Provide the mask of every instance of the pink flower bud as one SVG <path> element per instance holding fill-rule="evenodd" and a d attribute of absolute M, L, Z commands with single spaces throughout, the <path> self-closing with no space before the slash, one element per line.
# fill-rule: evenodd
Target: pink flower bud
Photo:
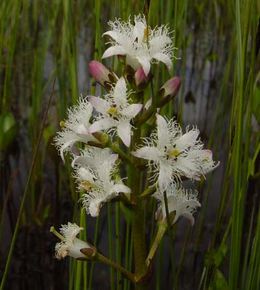
<path fill-rule="evenodd" d="M 145 75 L 145 73 L 142 67 L 139 67 L 136 71 L 134 76 L 135 80 L 135 83 L 137 87 L 139 87 L 143 86 L 148 82 L 149 78 L 149 77 Z"/>
<path fill-rule="evenodd" d="M 181 83 L 181 81 L 179 77 L 174 77 L 170 79 L 161 87 L 160 92 L 162 92 L 163 97 L 171 97 L 169 98 L 176 96 L 177 92 L 178 93 Z"/>
<path fill-rule="evenodd" d="M 89 71 L 93 78 L 99 83 L 104 86 L 107 84 L 105 83 L 111 83 L 113 80 L 113 74 L 101 63 L 97 61 L 94 60 L 89 63 Z"/>

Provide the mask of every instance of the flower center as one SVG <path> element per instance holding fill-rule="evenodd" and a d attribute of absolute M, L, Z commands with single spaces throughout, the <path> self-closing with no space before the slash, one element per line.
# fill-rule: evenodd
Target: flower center
<path fill-rule="evenodd" d="M 175 148 L 172 149 L 167 151 L 167 159 L 169 158 L 177 160 L 177 158 L 181 153 L 182 152 Z"/>
<path fill-rule="evenodd" d="M 118 120 L 120 117 L 121 116 L 119 112 L 118 111 L 117 107 L 114 105 L 110 107 L 107 111 L 108 115 L 112 118 L 116 120 Z"/>
<path fill-rule="evenodd" d="M 80 185 L 81 187 L 87 191 L 90 191 L 94 186 L 95 185 L 91 182 L 87 180 L 85 180 L 81 182 Z"/>

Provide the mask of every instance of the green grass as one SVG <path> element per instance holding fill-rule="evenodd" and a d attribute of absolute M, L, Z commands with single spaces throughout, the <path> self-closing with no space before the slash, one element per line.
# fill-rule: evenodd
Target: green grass
<path fill-rule="evenodd" d="M 196 257 L 200 257 L 203 264 L 196 268 L 196 275 L 193 279 L 192 289 L 256 289 L 259 284 L 260 223 L 259 207 L 257 203 L 256 189 L 259 184 L 259 136 L 252 124 L 259 119 L 259 57 L 255 52 L 257 28 L 260 12 L 257 0 L 171 1 L 151 0 L 148 14 L 149 24 L 156 25 L 167 23 L 174 30 L 176 53 L 180 59 L 174 61 L 173 73 L 181 76 L 183 85 L 175 101 L 164 110 L 170 116 L 178 114 L 177 118 L 186 126 L 187 118 L 195 121 L 203 132 L 202 138 L 222 162 L 216 172 L 200 185 L 202 207 L 197 216 L 194 228 L 180 228 L 179 224 L 169 234 L 170 252 L 160 247 L 155 266 L 156 290 L 167 277 L 162 269 L 163 264 L 169 261 L 169 289 L 182 289 L 185 282 L 183 276 L 191 274 L 183 272 L 188 261 L 194 262 Z M 2 273 L 1 290 L 5 287 L 12 261 L 16 258 L 13 254 L 19 230 L 26 226 L 47 227 L 55 215 L 55 207 L 45 195 L 44 167 L 51 160 L 57 168 L 57 200 L 61 202 L 69 193 L 72 202 L 76 202 L 78 198 L 69 166 L 64 166 L 58 158 L 57 153 L 51 144 L 53 135 L 59 126 L 59 121 L 65 118 L 68 106 L 76 103 L 80 93 L 90 92 L 95 95 L 96 86 L 87 87 L 89 79 L 79 83 L 79 54 L 82 49 L 79 45 L 81 37 L 91 50 L 86 52 L 87 58 L 100 60 L 105 47 L 102 35 L 107 28 L 106 21 L 118 16 L 124 19 L 143 11 L 144 3 L 137 1 L 66 1 L 56 0 L 52 1 L 1 0 L 0 8 L 0 114 L 13 112 L 22 135 L 17 135 L 15 146 L 26 155 L 27 165 L 32 164 L 23 193 L 18 216 L 15 211 L 12 217 L 16 222 L 9 245 L 8 260 L 1 259 L 1 269 Z M 130 270 L 132 266 L 133 243 L 130 216 L 122 223 L 123 215 L 120 205 L 109 204 L 107 221 L 108 239 L 108 256 L 125 265 Z M 69 269 L 69 289 L 92 289 L 96 276 L 95 265 L 71 261 Z M 15 195 L 7 194 L 7 187 L 2 183 L 3 195 L 0 206 L 1 226 L 0 239 L 4 241 L 8 204 Z M 1 155 L 1 177 L 10 178 L 16 170 L 9 163 L 14 150 L 11 145 Z M 87 228 L 82 238 L 89 238 L 89 225 L 94 222 L 76 204 L 70 218 Z M 196 119 L 196 104 L 187 101 L 186 94 L 190 89 L 197 103 L 202 96 L 213 113 Z M 154 74 L 154 92 L 158 91 L 160 85 L 170 77 L 161 64 Z M 56 79 L 55 91 L 46 123 L 41 120 L 51 90 L 53 79 Z M 120 289 L 121 276 L 109 269 L 110 289 Z M 203 93 L 198 88 L 205 85 L 204 71 L 209 66 L 213 69 L 208 91 Z M 176 261 L 176 231 L 184 231 L 180 258 Z M 98 245 L 102 220 L 97 219 L 93 241 Z M 216 207 L 210 203 L 213 192 L 219 201 Z M 212 207 L 216 210 L 210 218 L 211 228 L 205 232 Z M 58 225 L 65 222 L 60 214 L 54 222 Z M 123 290 L 130 289 L 130 283 L 123 280 Z M 194 116 L 187 116 L 188 108 L 193 108 Z M 152 236 L 155 225 L 151 222 L 149 230 Z M 119 239 L 124 228 L 127 239 Z M 115 68 L 120 68 L 115 58 L 112 62 Z M 46 61 L 51 62 L 48 67 L 46 72 Z M 29 147 L 21 143 L 25 139 Z M 6 171 L 6 163 L 12 172 Z M 189 250 L 190 246 L 195 250 L 192 254 Z M 13 192 L 12 183 L 9 190 Z M 44 130 L 39 129 L 44 124 Z"/>

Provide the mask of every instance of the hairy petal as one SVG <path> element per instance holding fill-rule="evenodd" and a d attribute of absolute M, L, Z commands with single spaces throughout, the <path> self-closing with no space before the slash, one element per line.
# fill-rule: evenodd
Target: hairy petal
<path fill-rule="evenodd" d="M 112 57 L 110 56 L 117 55 L 124 55 L 126 54 L 126 50 L 120 45 L 114 45 L 116 46 L 112 46 L 107 49 L 104 53 L 102 57 L 103 58 Z"/>
<path fill-rule="evenodd" d="M 131 126 L 129 122 L 130 121 L 123 121 L 119 123 L 117 127 L 117 132 L 119 137 L 126 146 L 129 147 L 131 142 Z"/>
<path fill-rule="evenodd" d="M 110 128 L 115 126 L 116 124 L 112 119 L 108 118 L 103 118 L 105 119 L 101 119 L 95 122 L 91 125 L 89 129 L 91 133 L 97 132 L 102 130 L 106 130 Z"/>
<path fill-rule="evenodd" d="M 141 158 L 149 160 L 158 161 L 161 159 L 161 151 L 158 150 L 157 147 L 156 147 L 145 146 L 131 153 L 136 157 Z"/>

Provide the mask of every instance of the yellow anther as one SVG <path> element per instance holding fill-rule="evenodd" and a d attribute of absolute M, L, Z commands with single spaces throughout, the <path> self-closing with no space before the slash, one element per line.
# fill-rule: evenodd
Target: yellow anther
<path fill-rule="evenodd" d="M 110 116 L 114 117 L 118 116 L 118 111 L 116 107 L 111 106 L 107 111 L 107 112 Z"/>
<path fill-rule="evenodd" d="M 93 183 L 89 182 L 91 181 L 86 180 L 84 182 L 83 180 L 80 184 L 81 187 L 87 191 L 91 190 L 93 187 Z"/>
<path fill-rule="evenodd" d="M 175 158 L 179 156 L 181 152 L 177 149 L 173 149 L 169 151 L 168 152 L 168 156 L 172 158 Z"/>
<path fill-rule="evenodd" d="M 62 120 L 62 122 L 61 120 L 59 124 L 61 128 L 65 128 L 66 127 L 65 123 L 66 122 Z"/>

